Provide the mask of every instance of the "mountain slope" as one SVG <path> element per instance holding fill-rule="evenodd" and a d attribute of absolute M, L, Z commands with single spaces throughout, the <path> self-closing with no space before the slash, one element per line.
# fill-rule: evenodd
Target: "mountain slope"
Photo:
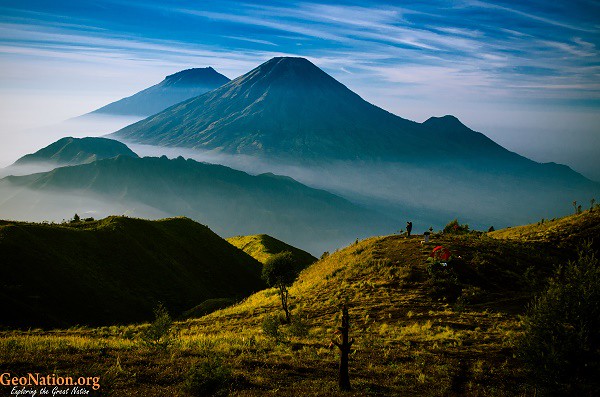
<path fill-rule="evenodd" d="M 349 242 L 358 237 L 393 229 L 395 222 L 373 212 L 364 209 L 328 192 L 307 187 L 290 178 L 270 174 L 252 175 L 226 167 L 186 160 L 181 157 L 171 160 L 164 156 L 160 158 L 135 158 L 121 156 L 78 166 L 58 168 L 50 172 L 18 177 L 8 177 L 0 180 L 0 187 L 12 192 L 0 205 L 0 209 L 9 215 L 13 207 L 21 205 L 32 193 L 43 193 L 32 205 L 37 209 L 44 208 L 58 198 L 43 195 L 86 195 L 95 200 L 103 201 L 114 205 L 121 204 L 137 208 L 140 204 L 157 209 L 168 215 L 185 215 L 207 224 L 220 235 L 227 236 L 245 234 L 267 233 L 297 246 L 305 247 L 313 253 L 319 253 Z M 136 216 L 147 215 L 143 211 Z"/>
<path fill-rule="evenodd" d="M 32 165 L 41 163 L 46 164 L 52 164 L 58 166 L 83 164 L 107 158 L 115 157 L 119 155 L 134 157 L 139 157 L 134 152 L 121 142 L 110 139 L 93 137 L 79 138 L 65 137 L 41 149 L 34 153 L 26 155 L 17 160 L 13 165 L 15 166 Z"/>
<path fill-rule="evenodd" d="M 188 101 L 116 132 L 114 136 L 125 140 L 158 145 L 219 149 L 230 153 L 261 154 L 310 158 L 350 158 L 387 157 L 398 153 L 409 153 L 408 145 L 424 149 L 430 144 L 419 135 L 421 130 L 418 124 L 398 117 L 366 102 L 357 95 L 307 60 L 302 58 L 274 58 L 214 91 Z"/>
<path fill-rule="evenodd" d="M 161 302 L 175 315 L 209 298 L 238 298 L 264 287 L 260 277 L 261 265 L 251 257 L 236 249 L 204 226 L 185 218 L 178 218 L 150 221 L 120 217 L 110 217 L 102 220 L 58 225 L 0 221 L 0 242 L 2 281 L 0 288 L 1 299 L 5 303 L 0 324 L 4 326 L 61 326 L 79 324 L 95 325 L 133 322 L 151 319 L 154 306 Z"/>
<path fill-rule="evenodd" d="M 291 252 L 300 270 L 315 262 L 317 258 L 302 250 L 265 234 L 259 234 L 261 235 L 239 236 L 231 237 L 226 239 L 229 243 L 242 250 L 263 264 L 271 257 L 276 254 L 287 251 Z"/>
<path fill-rule="evenodd" d="M 329 160 L 340 159 L 423 161 L 435 156 L 454 157 L 500 158 L 512 161 L 526 160 L 504 149 L 482 134 L 466 129 L 451 134 L 438 122 L 433 120 L 420 124 L 401 118 L 367 102 L 305 58 L 280 57 L 271 59 L 242 76 L 209 93 L 185 102 L 117 131 L 113 136 L 127 141 L 166 146 L 178 146 L 221 150 L 226 152 L 303 159 Z"/>
<path fill-rule="evenodd" d="M 161 82 L 130 96 L 114 102 L 100 108 L 88 114 L 129 115 L 142 116 L 146 117 L 159 112 L 171 106 L 183 101 L 205 93 L 214 89 L 230 81 L 228 78 L 214 70 L 211 66 L 206 68 L 196 68 L 184 70 L 168 76 Z"/>

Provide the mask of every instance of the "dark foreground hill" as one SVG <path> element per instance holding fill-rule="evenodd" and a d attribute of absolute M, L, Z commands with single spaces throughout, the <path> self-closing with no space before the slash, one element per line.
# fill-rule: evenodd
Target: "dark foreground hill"
<path fill-rule="evenodd" d="M 395 222 L 379 214 L 362 208 L 326 191 L 310 188 L 290 178 L 269 174 L 253 176 L 227 167 L 197 162 L 193 160 L 160 158 L 136 158 L 122 156 L 83 165 L 59 168 L 50 172 L 18 177 L 8 177 L 0 180 L 0 189 L 9 192 L 0 204 L 0 210 L 9 215 L 26 204 L 25 220 L 28 212 L 42 213 L 56 202 L 63 202 L 62 208 L 75 197 L 88 197 L 82 203 L 93 209 L 96 202 L 110 208 L 131 208 L 136 216 L 149 216 L 145 208 L 171 216 L 184 215 L 207 224 L 221 236 L 266 233 L 316 254 L 333 249 L 357 238 L 394 230 Z"/>
<path fill-rule="evenodd" d="M 74 325 L 98 325 L 136 322 L 150 319 L 154 308 L 161 302 L 174 314 L 178 314 L 210 298 L 240 298 L 264 287 L 260 278 L 261 266 L 255 259 L 236 249 L 205 226 L 184 217 L 151 221 L 121 217 L 109 217 L 98 221 L 63 224 L 42 224 L 0 221 L 0 265 L 2 276 L 0 295 L 2 306 L 1 326 L 20 327 L 58 327 Z"/>
<path fill-rule="evenodd" d="M 45 332 L 0 332 L 0 356 L 7 371 L 18 373 L 36 372 L 45 373 L 65 368 L 77 374 L 105 373 L 103 390 L 119 396 L 197 394 L 204 390 L 194 380 L 214 379 L 217 391 L 244 396 L 263 396 L 271 392 L 283 396 L 457 396 L 474 395 L 529 396 L 537 393 L 517 356 L 515 341 L 523 331 L 520 315 L 555 266 L 575 257 L 574 249 L 533 241 L 493 239 L 484 232 L 460 235 L 433 235 L 430 243 L 421 244 L 421 236 L 406 238 L 399 236 L 372 237 L 334 252 L 304 270 L 290 290 L 293 317 L 301 326 L 280 326 L 277 333 L 262 324 L 282 311 L 276 290 L 268 289 L 254 294 L 238 304 L 200 318 L 178 323 L 173 327 L 179 341 L 167 352 L 150 352 L 138 343 L 143 326 L 127 326 L 100 329 Z M 352 392 L 340 392 L 337 387 L 338 351 L 330 344 L 340 323 L 339 309 L 342 303 L 348 303 L 350 318 L 350 337 L 355 338 L 349 363 Z M 428 258 L 436 244 L 449 248 L 453 255 L 446 267 L 433 267 Z M 559 234 L 577 236 L 579 221 L 597 223 L 598 219 L 585 214 L 564 224 Z"/>
<path fill-rule="evenodd" d="M 130 149 L 123 143 L 110 139 L 98 137 L 89 137 L 81 138 L 65 137 L 41 149 L 34 153 L 25 155 L 16 161 L 13 166 L 23 166 L 43 164 L 58 166 L 73 165 L 88 163 L 98 160 L 115 157 L 121 155 L 137 158 L 137 154 Z"/>
<path fill-rule="evenodd" d="M 133 95 L 109 104 L 90 113 L 90 115 L 124 115 L 141 116 L 146 117 L 159 112 L 171 106 L 183 101 L 205 93 L 214 89 L 230 81 L 228 78 L 214 70 L 211 66 L 206 68 L 196 68 L 184 70 L 168 76 L 161 82 L 143 90 Z"/>

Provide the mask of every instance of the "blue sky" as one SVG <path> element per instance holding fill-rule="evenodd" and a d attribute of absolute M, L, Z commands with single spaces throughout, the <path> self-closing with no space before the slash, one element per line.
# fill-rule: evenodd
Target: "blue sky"
<path fill-rule="evenodd" d="M 563 162 L 600 180 L 600 33 L 600 1 L 404 1 L 388 2 L 366 1 L 118 1 L 0 1 L 0 105 L 4 131 L 51 122 L 81 114 L 156 83 L 166 75 L 185 68 L 211 66 L 233 79 L 275 55 L 305 56 L 366 99 L 402 117 L 422 121 L 433 115 L 455 114 L 469 126 L 486 134 L 502 144 L 537 160 Z"/>

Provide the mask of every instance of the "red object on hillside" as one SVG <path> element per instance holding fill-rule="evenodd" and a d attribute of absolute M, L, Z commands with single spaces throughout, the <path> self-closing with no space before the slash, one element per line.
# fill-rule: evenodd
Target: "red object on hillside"
<path fill-rule="evenodd" d="M 450 250 L 442 246 L 436 246 L 433 250 L 430 256 L 435 259 L 443 261 L 447 261 L 450 258 L 451 254 Z"/>

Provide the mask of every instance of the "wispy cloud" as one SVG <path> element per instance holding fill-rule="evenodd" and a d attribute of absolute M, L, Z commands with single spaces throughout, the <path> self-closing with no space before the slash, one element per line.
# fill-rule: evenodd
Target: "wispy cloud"
<path fill-rule="evenodd" d="M 492 98 L 542 99 L 560 92 L 563 97 L 588 99 L 594 95 L 600 97 L 597 87 L 597 73 L 590 73 L 590 68 L 600 63 L 598 48 L 598 27 L 586 19 L 577 24 L 577 17 L 535 1 L 529 5 L 480 0 L 417 2 L 406 2 L 402 7 L 374 1 L 348 5 L 330 2 L 255 2 L 241 1 L 192 3 L 173 0 L 167 7 L 163 2 L 111 0 L 111 7 L 122 10 L 123 14 L 97 7 L 93 13 L 66 18 L 60 13 L 41 11 L 5 9 L 6 15 L 0 18 L 0 58 L 24 57 L 115 66 L 129 64 L 180 67 L 212 65 L 234 78 L 272 56 L 285 55 L 306 56 L 356 90 L 370 96 L 382 87 L 400 92 L 409 84 L 414 97 L 438 97 L 440 89 L 451 100 L 481 96 Z M 127 12 L 144 16 L 136 19 L 126 18 Z M 541 12 L 532 12 L 534 6 L 543 8 Z M 166 26 L 163 30 L 153 19 Z"/>
<path fill-rule="evenodd" d="M 527 12 L 514 8 L 477 0 L 468 1 L 471 6 L 503 11 L 509 13 L 528 19 L 546 24 L 568 29 L 578 31 L 592 33 L 598 33 L 597 27 L 586 27 L 569 23 L 559 19 L 552 18 L 541 16 L 542 15 Z"/>

